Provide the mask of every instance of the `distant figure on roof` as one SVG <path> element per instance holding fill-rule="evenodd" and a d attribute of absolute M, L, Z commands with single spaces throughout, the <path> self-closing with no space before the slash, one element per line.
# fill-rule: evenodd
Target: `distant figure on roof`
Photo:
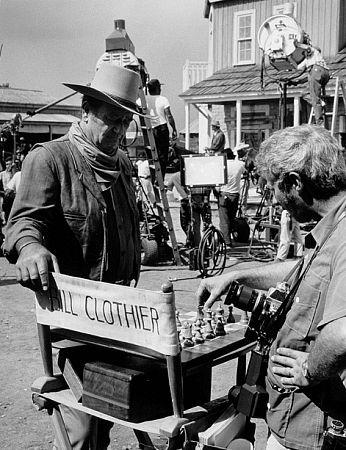
<path fill-rule="evenodd" d="M 146 97 L 148 112 L 153 118 L 151 122 L 160 164 L 163 178 L 165 176 L 168 159 L 169 149 L 169 133 L 168 122 L 172 129 L 172 140 L 177 139 L 177 132 L 174 118 L 171 111 L 169 102 L 166 97 L 161 95 L 161 87 L 162 83 L 157 79 L 151 79 L 147 85 L 149 93 Z"/>
<path fill-rule="evenodd" d="M 312 45 L 309 36 L 305 34 L 303 42 L 306 46 L 305 59 L 296 67 L 303 70 L 305 67 L 308 72 L 308 80 L 311 103 L 314 110 L 316 125 L 323 125 L 322 96 L 324 93 L 325 88 L 330 78 L 329 69 L 321 53 L 321 49 Z"/>

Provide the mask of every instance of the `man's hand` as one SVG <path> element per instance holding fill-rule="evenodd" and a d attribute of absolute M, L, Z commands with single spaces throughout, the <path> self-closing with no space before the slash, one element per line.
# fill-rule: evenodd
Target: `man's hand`
<path fill-rule="evenodd" d="M 174 142 L 177 138 L 177 132 L 178 131 L 174 130 L 172 132 L 172 139 Z"/>
<path fill-rule="evenodd" d="M 211 278 L 207 278 L 202 280 L 197 290 L 196 294 L 198 306 L 204 306 L 205 310 L 211 308 L 214 303 L 218 300 L 220 296 L 226 293 L 231 283 L 235 278 L 232 278 L 231 274 L 229 273 L 224 275 Z"/>
<path fill-rule="evenodd" d="M 315 382 L 308 379 L 304 376 L 303 369 L 303 363 L 308 360 L 309 353 L 299 351 L 288 348 L 277 348 L 277 354 L 271 357 L 272 362 L 279 365 L 271 367 L 275 375 L 281 376 L 281 383 L 285 386 L 289 388 L 296 387 L 303 388 L 315 383 Z"/>
<path fill-rule="evenodd" d="M 39 243 L 33 242 L 23 247 L 23 248 L 20 252 L 16 265 L 16 273 L 17 281 L 22 285 L 35 291 L 47 290 L 49 286 L 49 271 L 60 272 L 58 263 L 56 257 L 43 246 Z"/>

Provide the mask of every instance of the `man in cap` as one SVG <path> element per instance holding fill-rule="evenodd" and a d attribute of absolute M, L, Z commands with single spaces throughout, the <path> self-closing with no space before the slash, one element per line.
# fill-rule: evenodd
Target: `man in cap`
<path fill-rule="evenodd" d="M 48 271 L 54 271 L 73 276 L 125 285 L 129 285 L 132 280 L 138 281 L 140 266 L 140 245 L 139 222 L 130 162 L 123 151 L 119 149 L 119 145 L 136 111 L 136 102 L 140 81 L 138 73 L 113 65 L 105 63 L 99 67 L 90 85 L 64 84 L 70 88 L 82 94 L 82 119 L 73 123 L 67 135 L 49 142 L 38 144 L 30 151 L 23 164 L 21 182 L 8 223 L 4 252 L 9 261 L 16 264 L 17 280 L 24 286 L 36 290 L 48 290 Z M 89 448 L 94 428 L 92 417 L 69 408 L 61 407 L 64 420 L 73 449 L 84 450 Z M 110 423 L 99 420 L 97 449 L 104 449 L 108 447 Z"/>
<path fill-rule="evenodd" d="M 171 111 L 169 102 L 167 98 L 161 94 L 161 85 L 162 85 L 158 79 L 151 79 L 147 85 L 149 95 L 146 96 L 147 105 L 150 116 L 152 116 L 152 126 L 157 150 L 163 178 L 164 178 L 168 161 L 169 145 L 169 133 L 168 122 L 172 129 L 172 138 L 174 141 L 177 137 L 177 132 L 174 118 Z"/>
<path fill-rule="evenodd" d="M 223 151 L 225 146 L 225 136 L 220 127 L 220 122 L 217 120 L 213 120 L 211 125 L 213 133 L 211 144 L 209 148 L 207 148 L 207 152 L 212 154 L 217 153 L 219 153 Z"/>

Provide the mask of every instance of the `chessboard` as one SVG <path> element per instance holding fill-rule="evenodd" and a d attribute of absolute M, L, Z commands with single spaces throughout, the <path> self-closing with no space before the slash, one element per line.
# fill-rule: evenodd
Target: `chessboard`
<path fill-rule="evenodd" d="M 216 311 L 204 312 L 204 316 L 201 320 L 200 313 L 193 311 L 186 312 L 177 310 L 176 320 L 179 337 L 182 348 L 182 363 L 190 365 L 209 364 L 213 366 L 234 358 L 236 358 L 252 349 L 254 345 L 243 337 L 248 324 L 244 315 L 233 315 L 231 307 L 226 314 L 220 305 Z"/>

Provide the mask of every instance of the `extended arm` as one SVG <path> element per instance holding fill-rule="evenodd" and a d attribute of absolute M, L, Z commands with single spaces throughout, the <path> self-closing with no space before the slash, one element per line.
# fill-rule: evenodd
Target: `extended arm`
<path fill-rule="evenodd" d="M 278 282 L 282 281 L 294 266 L 297 261 L 286 261 L 281 263 L 271 264 L 266 264 L 258 267 L 257 263 L 250 267 L 246 264 L 247 268 L 242 268 L 240 264 L 237 269 L 218 277 L 209 278 L 202 280 L 196 293 L 198 305 L 205 305 L 205 308 L 209 308 L 218 300 L 221 295 L 226 294 L 233 280 L 234 281 L 238 281 L 239 283 L 255 289 L 267 290 Z"/>
<path fill-rule="evenodd" d="M 56 219 L 55 212 L 59 202 L 56 176 L 49 160 L 49 153 L 44 149 L 37 149 L 28 155 L 23 165 L 21 181 L 12 210 L 6 234 L 4 249 L 7 257 L 11 263 L 16 263 L 17 281 L 26 287 L 36 290 L 48 288 L 48 270 L 58 271 L 59 267 L 55 257 L 45 246 L 45 242 L 49 235 L 49 230 Z"/>
<path fill-rule="evenodd" d="M 165 110 L 165 112 L 166 118 L 172 129 L 172 139 L 176 139 L 177 137 L 177 132 L 174 118 L 171 112 L 170 107 L 166 107 Z"/>

